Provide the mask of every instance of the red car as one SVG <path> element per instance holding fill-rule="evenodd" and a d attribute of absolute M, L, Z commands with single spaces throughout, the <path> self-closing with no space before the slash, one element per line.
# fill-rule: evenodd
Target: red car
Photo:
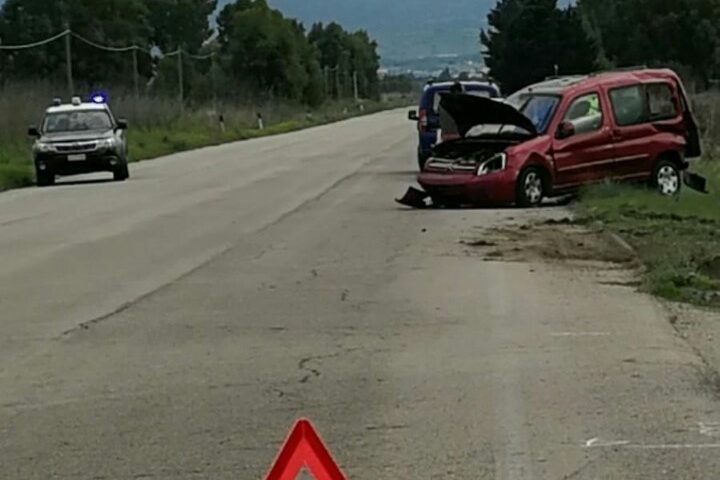
<path fill-rule="evenodd" d="M 437 144 L 418 180 L 424 191 L 412 189 L 398 202 L 415 207 L 425 206 L 429 197 L 435 206 L 489 205 L 537 206 L 545 198 L 565 194 L 586 185 L 607 180 L 649 182 L 665 195 L 675 195 L 680 191 L 688 164 L 686 159 L 701 156 L 699 133 L 685 90 L 677 74 L 668 69 L 641 69 L 552 79 L 526 88 L 501 101 L 460 94 L 445 94 L 441 102 L 442 110 L 462 138 Z"/>

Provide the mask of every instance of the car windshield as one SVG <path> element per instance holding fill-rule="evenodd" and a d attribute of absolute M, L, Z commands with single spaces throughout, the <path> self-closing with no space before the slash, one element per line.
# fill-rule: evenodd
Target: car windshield
<path fill-rule="evenodd" d="M 552 95 L 528 95 L 519 99 L 522 106 L 519 108 L 520 112 L 530 119 L 539 134 L 545 133 L 559 102 L 560 97 Z M 513 104 L 511 99 L 508 103 Z"/>
<path fill-rule="evenodd" d="M 109 130 L 112 126 L 112 122 L 107 112 L 100 110 L 81 110 L 77 111 L 50 113 L 46 117 L 43 126 L 43 131 L 47 133 L 71 132 L 97 130 Z"/>
<path fill-rule="evenodd" d="M 497 93 L 489 88 L 476 88 L 466 88 L 463 92 L 464 94 L 486 98 L 497 98 Z M 447 89 L 445 90 L 439 90 L 434 93 L 432 107 L 432 112 L 435 114 L 439 113 L 440 109 L 439 109 L 441 100 L 443 95 L 451 90 Z"/>

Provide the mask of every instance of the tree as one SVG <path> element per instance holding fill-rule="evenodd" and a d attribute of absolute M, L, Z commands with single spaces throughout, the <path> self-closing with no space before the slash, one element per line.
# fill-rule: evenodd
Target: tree
<path fill-rule="evenodd" d="M 123 46 L 135 44 L 148 45 L 152 32 L 145 0 L 66 0 L 62 3 L 55 0 L 6 0 L 0 11 L 0 34 L 4 44 L 26 44 L 61 33 L 68 26 L 76 33 L 101 44 Z M 65 68 L 65 52 L 62 40 L 42 47 L 18 52 L 4 53 L 2 65 L 4 76 L 52 78 L 60 76 Z M 104 52 L 85 45 L 74 39 L 73 44 L 73 66 L 76 77 L 90 83 L 105 82 L 122 76 L 131 78 L 131 60 L 129 54 Z"/>
<path fill-rule="evenodd" d="M 379 96 L 379 84 L 378 77 L 379 63 L 378 46 L 376 42 L 372 40 L 366 31 L 360 30 L 350 34 L 338 24 L 333 22 L 326 26 L 321 23 L 314 24 L 308 35 L 309 41 L 319 50 L 321 67 L 333 70 L 340 81 L 340 91 L 334 93 L 338 96 L 348 96 L 353 94 L 353 75 L 357 75 L 359 94 L 364 97 L 373 98 Z"/>
<path fill-rule="evenodd" d="M 221 13 L 218 20 L 219 28 L 219 39 L 225 63 L 232 75 L 250 88 L 269 96 L 316 103 L 321 98 L 320 69 L 316 54 L 306 37 L 302 26 L 295 21 L 286 19 L 279 11 L 270 8 L 264 0 L 251 1 L 247 0 L 241 0 L 227 6 Z"/>
<path fill-rule="evenodd" d="M 215 96 L 221 83 L 227 96 L 245 95 L 260 102 L 273 96 L 313 105 L 321 103 L 326 97 L 322 65 L 342 66 L 337 72 L 343 96 L 352 95 L 355 75 L 360 94 L 371 98 L 379 94 L 377 45 L 364 30 L 350 34 L 337 24 L 319 28 L 316 39 L 296 20 L 285 18 L 281 12 L 269 6 L 267 0 L 236 0 L 224 6 L 217 19 L 217 37 L 208 18 L 216 9 L 219 0 L 4 0 L 0 0 L 0 37 L 5 45 L 24 45 L 57 35 L 69 28 L 74 34 L 71 38 L 73 75 L 78 93 L 90 88 L 133 86 L 134 60 L 137 59 L 141 77 L 146 77 L 153 91 L 178 92 L 177 56 L 152 58 L 146 51 L 165 53 L 181 48 L 186 54 L 214 52 L 219 61 L 200 60 L 189 55 L 182 56 L 184 93 L 197 99 Z M 67 61 L 64 41 L 59 38 L 48 44 L 25 50 L 0 52 L 0 72 L 3 78 L 41 78 L 63 85 Z M 111 47 L 140 46 L 143 50 L 115 51 L 97 45 Z"/>
<path fill-rule="evenodd" d="M 556 64 L 561 74 L 575 74 L 586 73 L 594 69 L 598 54 L 596 44 L 585 32 L 578 12 L 573 5 L 561 10 L 557 6 L 557 0 L 500 0 L 488 15 L 489 29 L 481 31 L 481 42 L 485 49 L 483 55 L 493 77 L 497 78 L 506 92 L 512 92 L 530 83 L 536 82 L 554 74 Z"/>
<path fill-rule="evenodd" d="M 213 32 L 207 19 L 217 8 L 217 0 L 145 0 L 149 11 L 149 19 L 154 29 L 153 42 L 164 51 L 170 51 L 182 47 L 185 51 L 196 52 L 201 48 L 204 42 L 208 40 Z"/>
<path fill-rule="evenodd" d="M 578 0 L 578 7 L 587 20 L 586 24 L 600 45 L 603 55 L 610 65 L 621 66 L 639 65 L 658 66 L 675 66 L 688 69 L 690 74 L 705 83 L 713 73 L 720 73 L 720 25 L 717 20 L 720 16 L 720 0 L 676 0 L 672 1 L 642 0 Z"/>

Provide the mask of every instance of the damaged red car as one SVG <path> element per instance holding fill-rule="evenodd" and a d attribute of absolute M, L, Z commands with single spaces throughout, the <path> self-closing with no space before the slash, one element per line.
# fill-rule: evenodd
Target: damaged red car
<path fill-rule="evenodd" d="M 677 74 L 668 69 L 639 69 L 551 79 L 525 88 L 502 102 L 470 95 L 444 94 L 441 103 L 444 128 L 457 131 L 461 138 L 437 144 L 418 179 L 423 191 L 411 188 L 400 203 L 414 207 L 441 206 L 448 207 L 498 205 L 537 206 L 546 198 L 567 194 L 583 186 L 608 180 L 647 182 L 664 195 L 676 195 L 680 190 L 689 164 L 687 159 L 701 156 L 699 133 L 683 84 Z"/>

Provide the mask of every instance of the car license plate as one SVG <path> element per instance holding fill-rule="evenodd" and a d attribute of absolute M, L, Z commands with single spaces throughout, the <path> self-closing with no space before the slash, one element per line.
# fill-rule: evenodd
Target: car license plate
<path fill-rule="evenodd" d="M 86 154 L 77 154 L 73 155 L 68 155 L 67 160 L 71 162 L 80 161 L 85 161 L 87 157 Z"/>

